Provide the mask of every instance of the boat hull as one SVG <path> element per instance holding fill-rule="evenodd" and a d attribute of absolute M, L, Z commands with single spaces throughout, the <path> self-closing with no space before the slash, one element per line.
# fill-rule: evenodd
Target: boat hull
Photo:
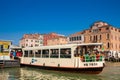
<path fill-rule="evenodd" d="M 102 71 L 104 67 L 96 67 L 90 68 L 92 67 L 86 68 L 77 68 L 63 67 L 57 67 L 45 66 L 41 65 L 43 66 L 39 65 L 35 65 L 27 64 L 24 64 L 22 62 L 21 67 L 27 66 L 29 67 L 33 67 L 43 69 L 50 70 L 61 71 L 70 72 L 81 73 L 94 74 L 99 74 L 101 71 L 102 73 Z"/>

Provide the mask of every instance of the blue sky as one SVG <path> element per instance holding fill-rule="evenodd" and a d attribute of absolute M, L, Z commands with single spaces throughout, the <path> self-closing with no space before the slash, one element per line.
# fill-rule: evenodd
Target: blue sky
<path fill-rule="evenodd" d="M 0 0 L 0 39 L 5 40 L 12 40 L 14 44 L 18 44 L 19 40 L 23 35 L 23 34 L 34 33 L 42 33 L 40 34 L 54 32 L 61 34 L 63 34 L 67 36 L 76 32 L 78 32 L 85 29 L 89 29 L 90 25 L 92 25 L 92 23 L 100 20 L 104 21 L 118 28 L 120 28 L 120 0 Z"/>

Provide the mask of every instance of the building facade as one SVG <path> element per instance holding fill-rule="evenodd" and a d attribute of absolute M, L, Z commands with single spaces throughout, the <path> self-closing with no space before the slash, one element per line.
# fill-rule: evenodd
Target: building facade
<path fill-rule="evenodd" d="M 39 34 L 24 34 L 24 35 L 20 41 L 20 44 L 19 42 L 20 47 L 36 47 L 44 45 L 43 44 L 43 35 Z"/>
<path fill-rule="evenodd" d="M 96 22 L 89 28 L 91 29 L 85 30 L 84 31 L 84 36 L 85 34 L 84 39 L 85 39 L 85 43 L 103 43 L 103 48 L 106 53 L 111 53 L 109 54 L 115 57 L 117 53 L 118 54 L 119 53 L 120 55 L 120 29 L 114 27 L 104 22 Z"/>
<path fill-rule="evenodd" d="M 46 46 L 49 44 L 48 41 L 49 40 L 54 39 L 52 38 L 56 38 L 60 36 L 62 36 L 56 33 L 51 33 L 49 34 L 44 34 L 43 39 L 43 45 Z"/>
<path fill-rule="evenodd" d="M 84 36 L 83 32 L 78 32 L 74 34 L 73 34 L 68 37 L 68 44 L 75 44 L 73 43 L 77 44 L 84 43 Z"/>
<path fill-rule="evenodd" d="M 51 45 L 61 45 L 69 43 L 68 42 L 68 41 L 67 37 L 61 36 L 60 36 L 47 40 L 47 44 L 48 46 Z"/>
<path fill-rule="evenodd" d="M 0 40 L 0 60 L 10 60 L 10 47 L 12 44 L 12 42 L 10 41 L 4 40 Z"/>
<path fill-rule="evenodd" d="M 100 22 L 102 21 L 98 22 L 95 22 L 89 29 L 81 31 L 82 32 L 77 32 L 80 33 L 82 33 L 83 36 L 84 34 L 84 39 L 83 39 L 84 41 L 82 42 L 87 43 L 103 43 L 103 46 L 99 48 L 102 50 L 108 55 L 108 54 L 115 57 L 118 56 L 120 57 L 120 29 L 114 27 L 104 22 Z M 81 35 L 81 34 L 77 34 L 77 33 L 72 35 L 68 38 L 70 39 L 68 40 L 75 42 L 72 40 L 76 40 L 75 41 L 79 39 L 75 38 L 77 36 Z M 74 37 L 73 35 L 75 35 L 75 37 Z M 75 39 L 72 39 L 73 38 Z"/>

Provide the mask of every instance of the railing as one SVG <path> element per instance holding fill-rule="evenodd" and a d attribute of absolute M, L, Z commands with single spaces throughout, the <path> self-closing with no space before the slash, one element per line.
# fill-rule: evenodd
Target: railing
<path fill-rule="evenodd" d="M 80 58 L 82 62 L 99 62 L 104 60 L 104 56 L 81 56 Z"/>

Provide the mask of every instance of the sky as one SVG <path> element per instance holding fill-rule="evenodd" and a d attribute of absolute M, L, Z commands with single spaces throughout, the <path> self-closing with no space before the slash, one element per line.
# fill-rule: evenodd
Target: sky
<path fill-rule="evenodd" d="M 120 28 L 120 0 L 0 0 L 0 40 L 12 40 L 13 44 L 18 45 L 20 40 L 24 34 L 40 33 L 41 34 L 55 32 L 63 35 L 68 36 L 71 34 L 87 29 L 89 29 L 92 24 L 97 21 L 103 21 L 109 23 L 109 24 L 118 28 Z"/>

